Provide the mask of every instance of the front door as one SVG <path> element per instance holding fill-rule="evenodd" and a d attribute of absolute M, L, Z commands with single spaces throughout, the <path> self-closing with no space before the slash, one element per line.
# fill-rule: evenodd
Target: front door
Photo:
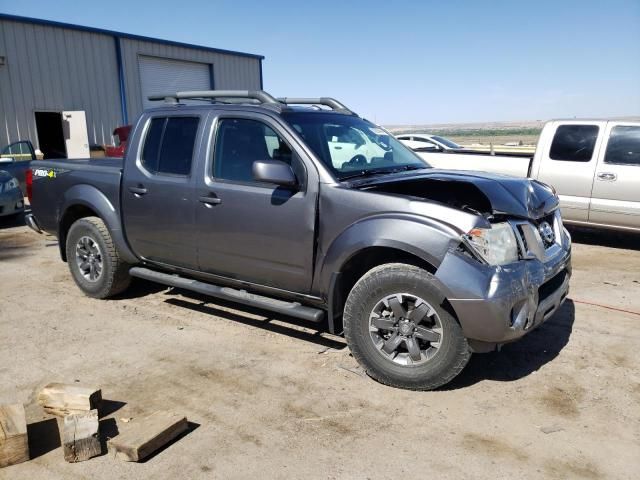
<path fill-rule="evenodd" d="M 142 137 L 142 146 L 139 150 L 138 158 L 126 158 L 122 189 L 122 212 L 128 240 L 135 252 L 145 259 L 164 264 L 193 269 L 197 268 L 195 215 L 194 166 L 198 148 L 197 142 L 199 125 L 205 122 L 196 114 L 167 116 L 159 113 L 148 119 L 141 133 L 136 131 L 130 151 L 135 152 L 134 145 L 138 145 Z"/>
<path fill-rule="evenodd" d="M 600 156 L 596 170 L 592 193 L 592 199 L 588 221 L 601 224 L 611 224 L 627 227 L 640 228 L 640 125 L 621 122 L 610 122 L 607 127 L 606 134 L 607 141 L 603 148 L 605 154 Z"/>
<path fill-rule="evenodd" d="M 290 291 L 305 293 L 310 290 L 313 271 L 315 214 L 318 191 L 318 173 L 313 169 L 307 169 L 293 147 L 295 141 L 286 131 L 267 117 L 259 114 L 245 116 L 221 117 L 215 123 L 214 142 L 204 179 L 199 180 L 197 191 L 198 200 L 196 220 L 199 229 L 198 252 L 199 267 L 202 271 L 240 280 Z M 291 165 L 300 184 L 295 188 L 285 188 L 255 181 L 252 172 L 253 162 L 270 159 L 281 160 Z"/>

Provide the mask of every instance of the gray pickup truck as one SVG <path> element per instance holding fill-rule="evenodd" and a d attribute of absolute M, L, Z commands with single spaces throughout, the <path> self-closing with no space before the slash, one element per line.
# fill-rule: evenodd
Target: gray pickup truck
<path fill-rule="evenodd" d="M 68 263 L 73 279 L 84 293 L 95 298 L 110 298 L 126 289 L 132 276 L 321 324 L 332 333 L 343 333 L 356 360 L 378 381 L 403 388 L 429 390 L 448 383 L 464 368 L 473 352 L 485 352 L 525 335 L 553 315 L 567 296 L 570 276 L 570 238 L 563 225 L 553 189 L 537 181 L 498 175 L 436 170 L 385 131 L 357 115 L 333 98 L 275 98 L 262 91 L 181 92 L 153 98 L 166 104 L 143 113 L 134 126 L 125 159 L 33 161 L 32 166 L 32 213 L 26 221 L 35 231 L 45 231 L 58 237 L 62 259 Z M 371 147 L 342 162 L 338 139 L 355 131 L 371 140 Z M 204 103 L 185 105 L 181 99 L 200 99 Z"/>

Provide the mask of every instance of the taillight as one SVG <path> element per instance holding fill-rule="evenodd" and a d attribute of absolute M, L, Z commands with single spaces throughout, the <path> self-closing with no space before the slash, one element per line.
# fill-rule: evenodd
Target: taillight
<path fill-rule="evenodd" d="M 30 168 L 26 170 L 25 175 L 26 191 L 28 199 L 30 204 L 32 203 L 32 195 L 33 175 L 32 171 Z"/>

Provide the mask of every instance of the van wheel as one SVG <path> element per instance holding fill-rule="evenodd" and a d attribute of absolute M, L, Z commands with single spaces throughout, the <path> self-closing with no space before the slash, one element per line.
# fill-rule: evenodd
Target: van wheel
<path fill-rule="evenodd" d="M 128 273 L 130 266 L 121 260 L 107 228 L 103 221 L 97 217 L 85 217 L 74 222 L 69 230 L 66 241 L 66 253 L 68 266 L 75 282 L 86 295 L 94 298 L 105 299 L 122 292 L 129 286 L 131 279 Z"/>
<path fill-rule="evenodd" d="M 431 390 L 447 384 L 461 372 L 470 359 L 471 351 L 456 319 L 442 307 L 445 298 L 433 281 L 433 276 L 423 269 L 407 264 L 385 264 L 370 270 L 353 287 L 347 299 L 343 316 L 345 337 L 354 357 L 373 379 L 391 386 L 415 390 Z"/>

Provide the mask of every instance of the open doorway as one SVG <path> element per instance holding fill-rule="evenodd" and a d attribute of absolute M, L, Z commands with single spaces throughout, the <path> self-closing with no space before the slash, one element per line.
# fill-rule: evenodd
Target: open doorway
<path fill-rule="evenodd" d="M 61 112 L 35 112 L 36 126 L 40 150 L 44 153 L 44 159 L 59 158 L 66 158 L 67 156 L 65 141 L 62 122 L 62 116 Z"/>

